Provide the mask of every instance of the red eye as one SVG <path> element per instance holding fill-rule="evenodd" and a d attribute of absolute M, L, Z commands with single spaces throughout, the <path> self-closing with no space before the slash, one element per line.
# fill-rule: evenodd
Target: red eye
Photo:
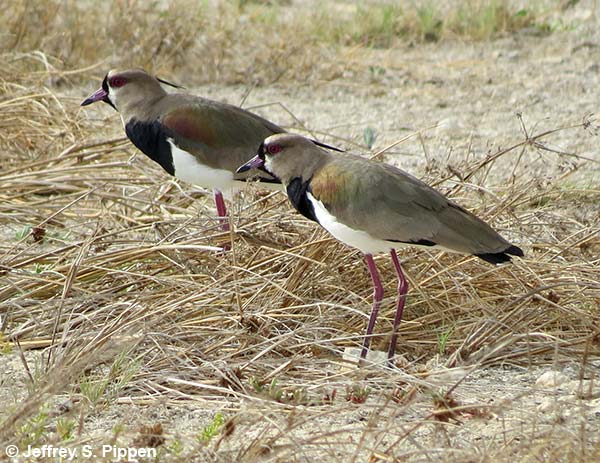
<path fill-rule="evenodd" d="M 282 151 L 282 149 L 281 145 L 277 144 L 267 145 L 267 150 L 269 154 L 274 155 Z"/>
<path fill-rule="evenodd" d="M 109 82 L 111 87 L 116 88 L 121 87 L 127 83 L 127 80 L 123 77 L 112 77 Z"/>

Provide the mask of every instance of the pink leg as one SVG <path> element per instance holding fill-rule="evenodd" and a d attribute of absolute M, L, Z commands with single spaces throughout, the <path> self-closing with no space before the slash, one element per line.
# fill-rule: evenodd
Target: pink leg
<path fill-rule="evenodd" d="M 384 292 L 377 269 L 371 254 L 365 254 L 365 258 L 372 280 L 374 286 L 373 303 L 371 312 L 365 337 L 363 343 L 360 359 L 365 359 L 370 345 L 371 337 L 373 331 L 379 308 Z"/>
<path fill-rule="evenodd" d="M 223 231 L 229 231 L 229 223 L 227 215 L 227 212 L 224 200 L 221 191 L 214 189 L 214 197 L 217 209 L 217 214 L 221 221 Z"/>
<path fill-rule="evenodd" d="M 392 248 L 391 253 L 392 260 L 398 277 L 398 295 L 396 315 L 393 324 L 393 329 L 388 352 L 388 362 L 389 364 L 394 357 L 398 334 L 398 327 L 401 321 L 408 287 L 408 283 L 404 275 L 395 250 Z"/>

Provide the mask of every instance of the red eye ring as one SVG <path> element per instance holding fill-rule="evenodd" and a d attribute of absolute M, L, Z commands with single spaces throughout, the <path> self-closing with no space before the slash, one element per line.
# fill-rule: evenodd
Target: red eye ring
<path fill-rule="evenodd" d="M 272 155 L 274 155 L 282 151 L 282 149 L 281 145 L 277 144 L 272 144 L 267 146 L 267 152 Z"/>
<path fill-rule="evenodd" d="M 116 88 L 121 87 L 127 83 L 127 80 L 123 77 L 118 76 L 111 78 L 109 81 L 110 86 L 114 88 Z"/>

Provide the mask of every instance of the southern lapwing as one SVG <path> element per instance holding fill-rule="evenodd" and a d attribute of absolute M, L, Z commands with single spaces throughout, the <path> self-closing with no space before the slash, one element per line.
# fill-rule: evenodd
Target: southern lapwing
<path fill-rule="evenodd" d="M 383 293 L 383 288 L 373 258 L 373 253 L 389 251 L 398 277 L 398 299 L 388 357 L 389 363 L 394 358 L 398 326 L 401 320 L 408 284 L 395 251 L 397 247 L 408 245 L 441 248 L 450 251 L 474 255 L 492 264 L 511 261 L 510 255 L 523 256 L 522 250 L 502 237 L 486 223 L 413 176 L 393 166 L 350 154 L 334 154 L 318 147 L 310 140 L 295 134 L 277 134 L 267 138 L 260 147 L 257 155 L 239 168 L 239 174 L 257 168 L 281 180 L 294 207 L 307 218 L 317 222 L 338 240 L 363 252 L 374 287 L 373 305 L 361 353 L 361 360 L 366 357 Z"/>
<path fill-rule="evenodd" d="M 100 101 L 107 103 L 120 113 L 127 136 L 134 145 L 171 175 L 193 184 L 213 189 L 218 216 L 223 219 L 227 216 L 222 192 L 229 193 L 248 178 L 258 178 L 261 182 L 280 183 L 272 175 L 258 171 L 236 174 L 237 167 L 248 160 L 249 154 L 254 152 L 264 139 L 272 134 L 284 132 L 282 128 L 255 114 L 235 106 L 183 93 L 167 93 L 160 83 L 178 87 L 139 69 L 118 71 L 112 70 L 106 74 L 101 87 L 82 102 L 81 107 Z M 224 221 L 223 228 L 228 230 L 228 223 Z"/>

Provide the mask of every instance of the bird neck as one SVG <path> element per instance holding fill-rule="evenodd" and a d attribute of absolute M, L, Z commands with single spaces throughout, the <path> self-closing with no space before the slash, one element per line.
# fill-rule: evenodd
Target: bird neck
<path fill-rule="evenodd" d="M 157 109 L 159 106 L 160 101 L 167 93 L 161 93 L 153 96 L 141 95 L 137 98 L 132 99 L 121 105 L 120 106 L 119 111 L 121 114 L 124 121 L 127 122 L 133 119 L 142 120 L 140 121 L 153 119 L 157 117 Z"/>
<path fill-rule="evenodd" d="M 278 163 L 274 160 L 270 170 L 278 173 L 277 176 L 281 180 L 284 185 L 288 185 L 293 181 L 298 179 L 303 183 L 311 179 L 314 173 L 323 167 L 328 161 L 327 153 L 323 152 L 304 159 L 301 164 L 291 165 L 288 163 Z M 267 166 L 267 170 L 269 170 L 269 166 Z"/>

